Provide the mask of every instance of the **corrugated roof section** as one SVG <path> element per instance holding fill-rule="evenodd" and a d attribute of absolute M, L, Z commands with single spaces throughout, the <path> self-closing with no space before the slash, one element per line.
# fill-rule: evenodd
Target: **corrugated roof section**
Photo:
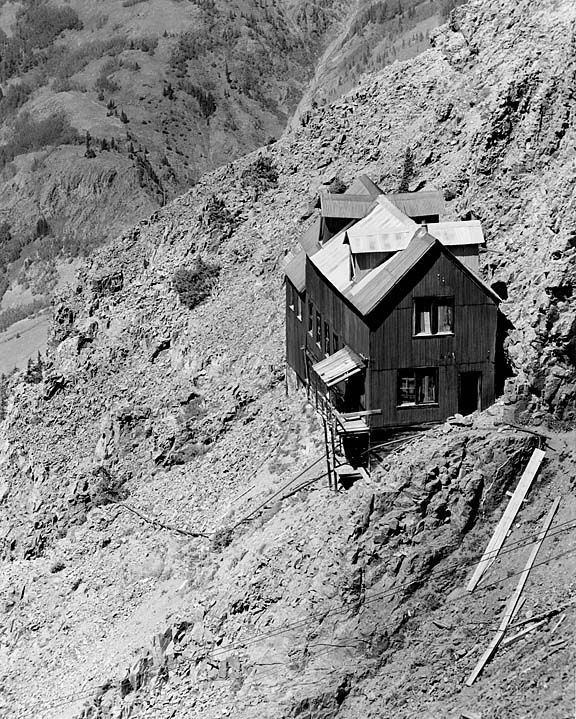
<path fill-rule="evenodd" d="M 361 371 L 365 366 L 364 360 L 352 350 L 349 346 L 345 346 L 327 358 L 313 365 L 312 369 L 328 387 L 333 386 L 338 383 Z"/>
<path fill-rule="evenodd" d="M 338 194 L 334 194 L 326 192 L 321 192 L 320 198 L 321 213 L 323 217 L 331 218 L 354 219 L 360 219 L 366 216 L 370 211 L 374 204 L 374 199 L 366 195 Z"/>
<path fill-rule="evenodd" d="M 348 235 L 352 254 L 397 252 L 406 248 L 414 234 L 414 229 L 404 231 L 361 236 Z"/>
<path fill-rule="evenodd" d="M 429 223 L 427 227 L 430 234 L 440 240 L 444 246 L 467 245 L 478 245 L 486 243 L 480 221 L 476 220 L 470 221 Z"/>
<path fill-rule="evenodd" d="M 302 250 L 296 254 L 285 267 L 285 274 L 286 276 L 294 286 L 299 293 L 304 292 L 306 284 L 305 282 L 306 268 L 306 252 Z"/>
<path fill-rule="evenodd" d="M 363 174 L 356 178 L 344 194 L 349 194 L 366 195 L 374 198 L 384 193 L 382 191 L 367 175 Z"/>
<path fill-rule="evenodd" d="M 435 189 L 427 191 L 387 194 L 386 197 L 390 201 L 402 212 L 410 217 L 418 217 L 434 215 L 441 215 L 444 211 L 444 201 L 441 193 Z"/>
<path fill-rule="evenodd" d="M 382 238 L 382 242 L 386 242 L 385 238 L 390 234 L 408 232 L 412 234 L 418 229 L 418 225 L 412 220 L 401 212 L 384 196 L 380 196 L 376 200 L 373 210 L 365 217 L 348 230 L 348 235 L 353 251 L 356 243 L 368 242 L 372 243 L 378 242 L 378 238 Z"/>

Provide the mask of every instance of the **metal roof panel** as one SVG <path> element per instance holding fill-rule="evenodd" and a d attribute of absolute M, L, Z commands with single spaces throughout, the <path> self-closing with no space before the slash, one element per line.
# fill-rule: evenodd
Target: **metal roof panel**
<path fill-rule="evenodd" d="M 313 365 L 312 369 L 328 387 L 332 386 L 361 371 L 365 366 L 365 361 L 347 345 L 325 359 Z"/>

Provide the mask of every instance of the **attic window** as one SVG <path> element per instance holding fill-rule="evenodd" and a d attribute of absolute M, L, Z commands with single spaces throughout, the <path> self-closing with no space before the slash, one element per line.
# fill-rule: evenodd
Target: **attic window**
<path fill-rule="evenodd" d="M 447 334 L 453 334 L 454 330 L 454 302 L 453 298 L 418 298 L 414 300 L 414 335 L 419 336 L 425 336 Z"/>
<path fill-rule="evenodd" d="M 398 406 L 410 406 L 438 404 L 438 372 L 437 368 L 425 368 L 423 369 L 414 369 L 400 370 L 398 373 Z"/>

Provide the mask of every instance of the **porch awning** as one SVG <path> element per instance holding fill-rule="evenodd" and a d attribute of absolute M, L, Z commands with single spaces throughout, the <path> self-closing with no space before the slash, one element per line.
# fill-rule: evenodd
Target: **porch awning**
<path fill-rule="evenodd" d="M 365 363 L 360 356 L 355 353 L 350 347 L 346 346 L 327 358 L 313 365 L 312 369 L 329 388 L 361 371 L 365 367 Z"/>

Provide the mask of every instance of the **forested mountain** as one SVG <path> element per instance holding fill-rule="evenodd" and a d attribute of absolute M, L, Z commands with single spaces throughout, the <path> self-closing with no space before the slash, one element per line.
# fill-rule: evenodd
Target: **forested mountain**
<path fill-rule="evenodd" d="M 232 0 L 106 0 L 96 3 L 74 0 L 64 4 L 57 0 L 4 0 L 0 6 L 0 300 L 8 286 L 12 288 L 0 306 L 0 330 L 46 303 L 62 276 L 62 260 L 84 254 L 194 184 L 204 172 L 279 137 L 300 102 L 299 113 L 348 89 L 363 70 L 376 68 L 428 48 L 428 30 L 442 20 L 455 0 L 362 1 L 351 6 L 341 0 Z"/>

